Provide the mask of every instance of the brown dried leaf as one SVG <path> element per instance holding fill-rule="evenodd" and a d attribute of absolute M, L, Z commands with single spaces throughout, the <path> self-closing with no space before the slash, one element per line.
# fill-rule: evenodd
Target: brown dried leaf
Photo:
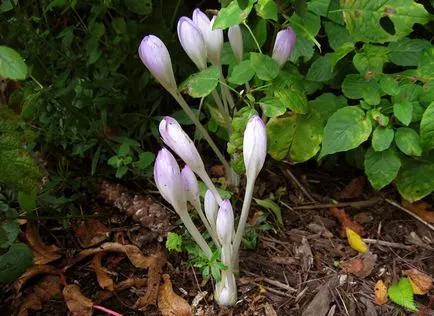
<path fill-rule="evenodd" d="M 46 264 L 60 258 L 62 254 L 59 254 L 60 249 L 54 245 L 46 246 L 42 241 L 40 237 L 36 227 L 35 222 L 29 220 L 26 227 L 26 236 L 27 242 L 33 252 L 33 257 L 34 255 L 33 262 L 35 264 Z"/>
<path fill-rule="evenodd" d="M 278 316 L 277 312 L 275 310 L 271 304 L 267 302 L 266 304 L 265 302 L 264 308 L 265 316 Z"/>
<path fill-rule="evenodd" d="M 337 194 L 336 193 L 336 198 L 339 199 L 350 199 L 359 197 L 363 192 L 364 187 L 365 183 L 365 177 L 361 176 L 355 178 L 351 180 L 349 184 L 347 184 L 343 190 Z"/>
<path fill-rule="evenodd" d="M 166 253 L 162 250 L 160 250 L 155 253 L 149 256 L 150 260 L 150 264 L 148 272 L 147 290 L 144 296 L 140 297 L 136 302 L 134 306 L 137 308 L 141 308 L 148 305 L 157 305 L 157 300 L 159 293 L 160 281 L 163 268 L 167 261 Z"/>
<path fill-rule="evenodd" d="M 92 312 L 93 302 L 87 298 L 80 292 L 80 288 L 74 284 L 65 286 L 63 290 L 63 296 L 69 310 L 73 316 L 92 316 Z"/>
<path fill-rule="evenodd" d="M 225 175 L 225 169 L 223 165 L 219 164 L 211 166 L 210 171 L 210 175 L 213 177 L 224 177 Z"/>
<path fill-rule="evenodd" d="M 433 287 L 433 282 L 432 278 L 428 275 L 416 269 L 412 268 L 413 269 L 405 270 L 404 269 L 403 274 L 407 276 L 411 282 L 413 289 L 414 294 L 423 295 L 427 294 Z"/>
<path fill-rule="evenodd" d="M 403 207 L 409 210 L 423 219 L 429 223 L 434 224 L 434 211 L 430 211 L 431 205 L 424 201 L 420 201 L 413 203 L 408 202 L 404 199 L 402 199 L 401 203 Z"/>
<path fill-rule="evenodd" d="M 21 290 L 22 286 L 29 280 L 34 277 L 41 274 L 55 274 L 60 275 L 62 274 L 60 270 L 48 265 L 32 265 L 27 269 L 25 273 L 20 276 L 14 283 L 13 286 L 17 294 L 20 290 Z"/>
<path fill-rule="evenodd" d="M 84 248 L 88 248 L 96 245 L 102 242 L 108 238 L 111 229 L 108 228 L 97 219 L 89 219 L 82 222 L 75 232 L 75 236 L 77 239 L 80 246 Z"/>
<path fill-rule="evenodd" d="M 352 274 L 358 277 L 362 278 L 366 277 L 370 275 L 375 265 L 377 259 L 377 255 L 375 255 L 369 252 L 367 252 L 361 257 L 354 258 L 340 264 L 340 265 L 344 272 Z"/>
<path fill-rule="evenodd" d="M 163 316 L 187 316 L 192 315 L 191 308 L 187 301 L 175 293 L 172 288 L 172 284 L 170 280 L 170 276 L 166 274 L 162 275 L 164 282 L 159 291 L 158 301 L 158 305 L 159 309 Z"/>
<path fill-rule="evenodd" d="M 115 290 L 114 292 L 106 291 L 101 291 L 97 294 L 95 299 L 95 303 L 99 303 L 110 298 L 111 297 L 117 292 L 119 292 L 132 287 L 140 288 L 145 286 L 147 284 L 147 280 L 146 278 L 142 278 L 140 279 L 127 279 L 115 285 Z"/>
<path fill-rule="evenodd" d="M 27 316 L 29 309 L 34 310 L 38 310 L 42 309 L 42 304 L 53 298 L 51 297 L 60 296 L 61 292 L 61 279 L 59 276 L 49 275 L 44 277 L 36 284 L 32 288 L 29 294 L 23 297 L 19 302 L 19 316 Z"/>
<path fill-rule="evenodd" d="M 382 280 L 378 280 L 375 285 L 375 303 L 379 305 L 383 305 L 387 303 L 388 301 L 388 297 L 387 288 L 383 281 Z"/>
<path fill-rule="evenodd" d="M 96 248 L 86 249 L 80 252 L 69 267 L 74 264 L 82 260 L 91 255 L 102 252 L 117 252 L 124 253 L 135 267 L 144 269 L 150 267 L 152 263 L 152 259 L 150 255 L 150 257 L 145 257 L 142 253 L 139 248 L 133 245 L 124 245 L 117 243 L 108 242 L 103 244 Z"/>
<path fill-rule="evenodd" d="M 345 228 L 349 228 L 358 234 L 359 235 L 364 237 L 365 233 L 363 226 L 352 220 L 350 216 L 346 213 L 344 209 L 342 208 L 331 207 L 329 210 L 333 216 L 334 216 L 338 219 L 342 226 L 341 229 L 341 235 L 342 237 L 346 237 L 346 233 Z"/>
<path fill-rule="evenodd" d="M 115 286 L 113 281 L 108 274 L 108 270 L 103 267 L 102 268 L 101 260 L 104 254 L 105 253 L 99 253 L 95 254 L 95 255 L 90 264 L 90 265 L 94 270 L 95 271 L 98 283 L 102 289 L 106 289 L 110 291 L 114 291 Z"/>
<path fill-rule="evenodd" d="M 333 298 L 331 291 L 337 284 L 337 277 L 334 277 L 320 287 L 317 293 L 302 313 L 302 316 L 325 316 L 328 311 Z"/>

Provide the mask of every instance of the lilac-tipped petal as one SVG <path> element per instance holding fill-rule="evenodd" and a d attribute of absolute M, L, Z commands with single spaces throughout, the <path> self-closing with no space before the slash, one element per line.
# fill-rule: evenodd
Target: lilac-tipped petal
<path fill-rule="evenodd" d="M 288 59 L 290 55 L 293 50 L 296 43 L 296 34 L 290 26 L 286 29 L 282 30 L 277 33 L 272 55 L 272 58 L 278 62 L 280 66 L 284 65 Z"/>
<path fill-rule="evenodd" d="M 215 198 L 213 193 L 209 190 L 207 190 L 205 194 L 204 203 L 204 207 L 206 216 L 208 220 L 211 225 L 211 227 L 215 227 L 216 223 L 217 214 L 218 212 L 219 206 Z"/>
<path fill-rule="evenodd" d="M 201 206 L 199 196 L 199 189 L 197 179 L 195 175 L 191 169 L 188 165 L 185 165 L 181 172 L 181 176 L 183 180 L 184 188 L 187 201 L 191 203 L 194 207 L 197 210 L 201 209 Z"/>
<path fill-rule="evenodd" d="M 261 118 L 257 115 L 255 115 L 250 118 L 248 122 L 244 133 L 243 144 L 243 155 L 247 178 L 254 180 L 257 176 L 262 168 L 264 164 L 267 152 L 267 138 L 265 125 Z"/>
<path fill-rule="evenodd" d="M 193 21 L 198 28 L 201 32 L 204 40 L 207 51 L 207 56 L 209 61 L 214 65 L 220 65 L 220 61 L 223 47 L 223 33 L 222 29 L 212 30 L 212 26 L 214 22 L 215 18 L 214 16 L 211 21 L 206 14 L 197 8 L 193 12 Z"/>
<path fill-rule="evenodd" d="M 216 224 L 216 229 L 218 238 L 222 245 L 228 245 L 231 243 L 234 226 L 234 216 L 232 206 L 229 200 L 224 200 L 221 204 L 217 215 Z"/>
<path fill-rule="evenodd" d="M 231 27 L 230 27 L 228 31 L 228 36 L 231 47 L 236 60 L 240 63 L 243 59 L 243 39 L 241 29 L 239 25 L 235 25 Z"/>
<path fill-rule="evenodd" d="M 204 164 L 200 156 L 198 151 L 193 142 L 190 138 L 184 131 L 180 125 L 176 120 L 166 115 L 160 123 L 159 128 L 160 134 L 165 144 L 171 148 L 196 174 L 201 175 L 205 169 Z"/>
<path fill-rule="evenodd" d="M 161 40 L 157 37 L 153 35 L 148 35 L 143 38 L 139 46 L 138 51 L 140 58 L 144 64 L 151 73 L 160 83 L 166 90 L 171 91 L 177 91 L 177 86 L 173 72 L 171 60 L 170 55 L 167 48 Z"/>
<path fill-rule="evenodd" d="M 165 200 L 171 204 L 177 212 L 184 210 L 186 205 L 186 199 L 181 175 L 178 164 L 172 154 L 167 149 L 163 148 L 159 152 L 156 158 L 154 166 L 154 179 L 159 191 Z"/>
<path fill-rule="evenodd" d="M 196 8 L 193 12 L 192 19 L 195 24 L 199 29 L 202 33 L 203 36 L 205 37 L 206 32 L 207 33 L 210 22 L 210 20 L 208 17 L 203 11 L 198 8 Z"/>
<path fill-rule="evenodd" d="M 187 17 L 181 17 L 178 22 L 177 29 L 178 37 L 181 44 L 184 50 L 192 61 L 194 62 L 198 69 L 202 70 L 207 67 L 207 51 L 204 39 L 202 33 L 192 20 Z"/>

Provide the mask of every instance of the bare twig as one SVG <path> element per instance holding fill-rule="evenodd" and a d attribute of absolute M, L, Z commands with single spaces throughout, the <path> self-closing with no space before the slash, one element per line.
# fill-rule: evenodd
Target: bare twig
<path fill-rule="evenodd" d="M 298 180 L 292 173 L 289 169 L 290 168 L 285 168 L 284 171 L 290 178 L 300 189 L 303 193 L 310 201 L 315 203 L 316 201 L 304 186 Z"/>
<path fill-rule="evenodd" d="M 373 199 L 362 201 L 347 202 L 337 203 L 315 204 L 292 207 L 293 210 L 304 210 L 317 209 L 321 209 L 333 207 L 347 207 L 362 208 L 371 206 L 376 204 L 380 202 L 381 198 L 378 197 Z"/>
<path fill-rule="evenodd" d="M 409 215 L 420 221 L 422 223 L 429 227 L 430 229 L 434 231 L 434 226 L 423 219 L 409 210 L 405 208 L 399 204 L 389 199 L 385 199 L 386 202 L 391 205 L 405 212 Z"/>
<path fill-rule="evenodd" d="M 368 244 L 375 244 L 383 246 L 391 247 L 392 248 L 405 249 L 409 250 L 415 248 L 412 246 L 406 245 L 399 243 L 385 241 L 374 239 L 370 239 L 366 238 L 362 240 Z"/>
<path fill-rule="evenodd" d="M 297 289 L 293 288 L 288 285 L 281 282 L 257 275 L 253 273 L 247 271 L 246 274 L 249 275 L 254 276 L 256 281 L 262 281 L 268 283 L 268 284 L 276 286 L 287 291 L 293 292 L 297 292 Z"/>

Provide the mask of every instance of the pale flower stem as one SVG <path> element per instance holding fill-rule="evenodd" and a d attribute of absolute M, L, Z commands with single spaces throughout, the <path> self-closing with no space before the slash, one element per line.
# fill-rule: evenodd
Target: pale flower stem
<path fill-rule="evenodd" d="M 218 240 L 217 235 L 215 229 L 212 228 L 205 215 L 201 207 L 200 209 L 196 209 L 201 220 L 205 226 L 215 244 L 219 249 L 221 246 Z"/>
<path fill-rule="evenodd" d="M 182 221 L 190 234 L 194 240 L 198 245 L 204 253 L 209 260 L 212 256 L 212 252 L 209 246 L 205 240 L 202 236 L 197 228 L 193 222 L 190 216 L 186 210 L 182 210 L 184 211 L 178 212 L 178 213 Z"/>
<path fill-rule="evenodd" d="M 226 82 L 225 78 L 223 74 L 222 66 L 220 65 L 219 64 L 220 76 L 220 83 L 223 99 L 224 100 L 226 99 L 231 109 L 234 109 L 235 105 L 235 103 L 231 94 L 228 88 L 227 89 L 228 86 Z M 229 115 L 229 111 L 227 107 L 226 106 L 227 112 L 228 116 Z"/>
<path fill-rule="evenodd" d="M 218 205 L 221 205 L 222 201 L 222 199 L 216 188 L 214 184 L 206 172 L 207 171 L 204 171 L 199 174 L 198 175 L 205 184 L 208 189 L 212 192 L 216 201 Z"/>
<path fill-rule="evenodd" d="M 240 218 L 238 226 L 236 232 L 233 244 L 232 253 L 233 254 L 232 259 L 232 265 L 236 267 L 237 266 L 238 254 L 239 249 L 244 232 L 245 227 L 248 216 L 254 189 L 255 179 L 251 180 L 247 179 L 246 189 Z"/>
<path fill-rule="evenodd" d="M 220 97 L 218 93 L 214 90 L 213 89 L 212 95 L 224 119 L 227 131 L 228 131 L 228 134 L 231 134 L 232 128 L 231 122 L 229 116 L 229 112 L 228 114 L 225 106 L 224 106 Z"/>

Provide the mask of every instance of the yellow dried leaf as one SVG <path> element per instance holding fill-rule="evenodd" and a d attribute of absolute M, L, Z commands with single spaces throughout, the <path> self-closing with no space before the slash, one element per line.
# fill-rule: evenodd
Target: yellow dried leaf
<path fill-rule="evenodd" d="M 365 253 L 368 251 L 368 247 L 366 244 L 358 234 L 349 228 L 345 228 L 346 233 L 348 241 L 351 247 L 352 248 L 360 253 Z"/>
<path fill-rule="evenodd" d="M 403 274 L 407 276 L 413 289 L 413 293 L 417 295 L 424 295 L 428 293 L 433 287 L 433 282 L 432 278 L 428 275 L 418 270 L 413 268 L 413 269 L 405 270 L 404 269 Z"/>
<path fill-rule="evenodd" d="M 411 278 L 408 278 L 410 285 L 411 283 L 412 289 L 414 294 L 419 295 L 423 295 L 427 293 L 425 292 L 421 289 L 416 284 Z"/>
<path fill-rule="evenodd" d="M 375 285 L 375 303 L 379 305 L 383 305 L 387 303 L 388 301 L 388 297 L 387 288 L 383 281 L 379 279 Z"/>

